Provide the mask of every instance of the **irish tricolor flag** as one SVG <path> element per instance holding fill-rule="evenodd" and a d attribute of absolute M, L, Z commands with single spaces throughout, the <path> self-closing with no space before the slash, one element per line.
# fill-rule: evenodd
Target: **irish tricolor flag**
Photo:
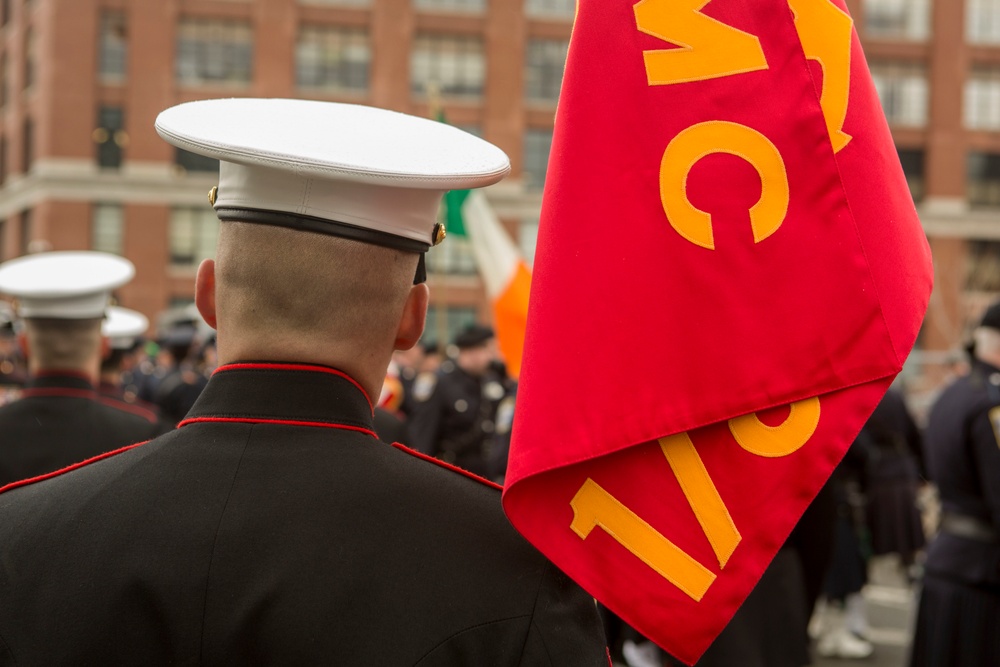
<path fill-rule="evenodd" d="M 500 349 L 511 375 L 516 378 L 520 374 L 531 274 L 518 249 L 481 191 L 451 191 L 444 198 L 444 211 L 448 235 L 468 237 L 488 296 L 492 303 L 495 328 Z"/>

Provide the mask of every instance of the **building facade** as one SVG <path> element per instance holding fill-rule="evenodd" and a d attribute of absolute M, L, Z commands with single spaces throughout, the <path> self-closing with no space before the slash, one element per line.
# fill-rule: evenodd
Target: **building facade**
<path fill-rule="evenodd" d="M 213 253 L 218 224 L 206 199 L 218 164 L 169 146 L 152 131 L 157 112 L 176 103 L 203 98 L 234 96 L 293 97 L 362 103 L 428 116 L 438 94 L 448 121 L 496 143 L 512 157 L 512 177 L 489 190 L 488 197 L 530 260 L 532 253 L 556 104 L 575 6 L 572 0 L 4 0 L 0 2 L 0 258 L 8 259 L 37 248 L 106 250 L 128 256 L 137 265 L 137 278 L 120 292 L 120 301 L 151 316 L 191 301 L 196 264 Z M 936 286 L 916 359 L 928 368 L 947 363 L 980 310 L 1000 292 L 1000 0 L 848 0 L 935 258 Z M 429 337 L 444 337 L 463 321 L 490 316 L 473 260 L 461 240 L 451 240 L 431 252 L 433 304 Z"/>

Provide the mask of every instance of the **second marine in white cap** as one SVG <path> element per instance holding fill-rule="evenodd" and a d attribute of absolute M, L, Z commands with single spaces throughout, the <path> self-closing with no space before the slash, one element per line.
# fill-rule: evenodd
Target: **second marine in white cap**
<path fill-rule="evenodd" d="M 0 292 L 14 298 L 16 314 L 22 325 L 19 340 L 27 358 L 29 377 L 20 400 L 0 408 L 0 431 L 3 435 L 3 445 L 0 449 L 0 485 L 45 474 L 119 448 L 157 436 L 161 431 L 157 421 L 105 403 L 97 392 L 103 349 L 101 328 L 113 291 L 131 281 L 135 269 L 127 259 L 104 253 L 81 251 L 41 253 L 12 260 L 0 265 Z"/>

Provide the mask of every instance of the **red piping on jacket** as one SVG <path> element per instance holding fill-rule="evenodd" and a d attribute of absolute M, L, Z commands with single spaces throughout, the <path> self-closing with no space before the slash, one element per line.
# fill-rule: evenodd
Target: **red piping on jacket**
<path fill-rule="evenodd" d="M 13 489 L 25 486 L 59 476 L 101 460 L 108 458 L 145 444 L 150 441 L 143 441 L 92 457 L 83 461 L 52 472 L 31 478 L 10 483 L 0 488 L 0 494 Z"/>
<path fill-rule="evenodd" d="M 208 422 L 227 423 L 271 424 L 278 425 L 301 426 L 327 428 L 354 431 L 366 434 L 377 439 L 376 433 L 366 428 L 349 425 L 321 422 L 275 419 L 231 417 L 194 417 L 182 421 L 178 424 L 178 428 L 194 423 L 204 423 Z"/>
<path fill-rule="evenodd" d="M 347 380 L 362 392 L 373 412 L 374 408 L 371 399 L 366 391 L 358 382 L 348 375 L 340 371 L 324 366 L 305 364 L 259 363 L 244 363 L 227 364 L 220 366 L 213 371 L 212 375 L 221 372 L 231 370 L 296 370 L 325 373 L 337 376 Z"/>
<path fill-rule="evenodd" d="M 502 491 L 504 487 L 494 482 L 469 471 L 423 453 L 412 449 L 398 442 L 393 442 L 392 446 L 401 451 L 415 457 L 435 464 L 449 470 L 463 475 L 476 481 Z"/>

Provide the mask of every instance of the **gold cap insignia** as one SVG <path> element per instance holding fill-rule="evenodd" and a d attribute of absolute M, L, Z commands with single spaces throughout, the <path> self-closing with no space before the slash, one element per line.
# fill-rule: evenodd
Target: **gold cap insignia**
<path fill-rule="evenodd" d="M 208 193 L 208 199 L 211 205 L 214 207 L 217 198 L 218 186 L 213 186 Z"/>
<path fill-rule="evenodd" d="M 438 222 L 435 226 L 433 233 L 433 245 L 437 245 L 441 243 L 446 237 L 446 231 L 444 225 Z"/>

